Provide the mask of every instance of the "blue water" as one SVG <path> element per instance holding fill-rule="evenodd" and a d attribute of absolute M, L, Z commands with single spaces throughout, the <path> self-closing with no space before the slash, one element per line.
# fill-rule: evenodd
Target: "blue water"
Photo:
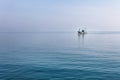
<path fill-rule="evenodd" d="M 25 33 L 0 33 L 0 80 L 120 80 L 120 33 L 110 32 L 91 33 L 84 35 L 79 35 L 75 32 L 57 32 L 37 33 L 27 33 L 23 32 Z"/>

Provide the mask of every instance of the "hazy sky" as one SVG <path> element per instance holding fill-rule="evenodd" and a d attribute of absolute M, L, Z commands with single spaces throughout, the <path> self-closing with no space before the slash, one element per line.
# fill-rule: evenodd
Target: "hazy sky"
<path fill-rule="evenodd" d="M 34 31 L 32 32 L 39 31 L 68 31 L 77 30 L 79 26 L 80 27 L 84 27 L 84 26 L 89 30 L 116 30 L 120 31 L 120 0 L 0 0 L 0 32 L 21 32 L 25 31 L 29 32 Z"/>

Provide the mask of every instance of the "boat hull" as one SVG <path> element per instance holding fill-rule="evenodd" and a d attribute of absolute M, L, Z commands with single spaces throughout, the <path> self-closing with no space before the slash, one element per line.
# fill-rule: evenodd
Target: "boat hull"
<path fill-rule="evenodd" d="M 87 32 L 79 32 L 78 30 L 78 34 L 87 34 Z"/>

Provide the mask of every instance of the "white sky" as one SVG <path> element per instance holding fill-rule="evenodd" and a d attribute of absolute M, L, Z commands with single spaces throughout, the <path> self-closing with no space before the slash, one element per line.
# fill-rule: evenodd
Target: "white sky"
<path fill-rule="evenodd" d="M 91 31 L 98 30 L 96 31 L 102 30 L 109 31 L 113 30 L 114 31 L 120 31 L 120 0 L 0 0 L 0 32 L 30 32 L 49 31 L 70 31 L 79 29 L 77 28 L 85 26 L 88 30 L 93 30 Z"/>

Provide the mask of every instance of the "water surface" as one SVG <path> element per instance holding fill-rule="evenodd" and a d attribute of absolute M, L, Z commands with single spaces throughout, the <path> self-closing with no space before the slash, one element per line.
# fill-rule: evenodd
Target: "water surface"
<path fill-rule="evenodd" d="M 45 33 L 0 33 L 0 80 L 120 80 L 120 42 L 119 44 L 120 38 L 120 33 L 110 32 L 91 33 L 84 35 L 79 35 L 75 32 L 47 32 Z"/>

